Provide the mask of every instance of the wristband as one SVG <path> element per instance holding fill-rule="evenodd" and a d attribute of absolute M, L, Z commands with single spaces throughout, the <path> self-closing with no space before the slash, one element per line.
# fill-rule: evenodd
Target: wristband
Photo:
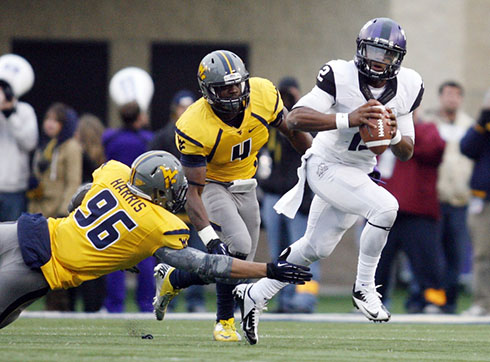
<path fill-rule="evenodd" d="M 391 145 L 395 145 L 399 143 L 402 139 L 402 137 L 401 132 L 397 129 L 395 136 L 395 137 L 392 138 L 390 143 Z"/>
<path fill-rule="evenodd" d="M 215 239 L 219 239 L 218 235 L 216 233 L 210 224 L 201 230 L 197 232 L 206 247 L 211 240 Z"/>
<path fill-rule="evenodd" d="M 349 128 L 349 124 L 348 113 L 336 113 L 336 125 L 337 129 L 342 129 Z"/>

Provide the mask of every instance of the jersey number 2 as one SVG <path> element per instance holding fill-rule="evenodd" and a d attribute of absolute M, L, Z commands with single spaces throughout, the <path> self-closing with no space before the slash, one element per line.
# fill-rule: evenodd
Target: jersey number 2
<path fill-rule="evenodd" d="M 358 132 L 356 133 L 355 133 L 348 148 L 349 151 L 359 151 L 363 150 L 368 149 L 367 146 L 363 145 L 360 145 L 361 139 L 360 133 Z"/>
<path fill-rule="evenodd" d="M 137 225 L 125 211 L 121 209 L 109 216 L 109 212 L 115 208 L 119 203 L 113 194 L 109 190 L 105 189 L 92 197 L 87 203 L 87 208 L 90 214 L 86 215 L 79 208 L 74 215 L 74 218 L 79 227 L 84 229 L 91 226 L 100 219 L 102 220 L 97 226 L 89 228 L 86 235 L 89 240 L 96 249 L 101 250 L 105 249 L 116 242 L 120 239 L 120 234 L 115 226 L 119 221 L 129 232 L 137 226 Z"/>

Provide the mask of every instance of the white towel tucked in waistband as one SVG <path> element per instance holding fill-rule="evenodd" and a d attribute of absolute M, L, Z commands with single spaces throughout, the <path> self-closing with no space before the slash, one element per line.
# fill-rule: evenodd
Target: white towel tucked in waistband
<path fill-rule="evenodd" d="M 298 180 L 297 184 L 280 198 L 274 206 L 275 211 L 279 214 L 283 214 L 287 217 L 293 219 L 301 205 L 303 198 L 306 179 L 306 160 L 313 154 L 307 151 L 302 157 L 301 161 L 301 166 L 297 170 Z"/>

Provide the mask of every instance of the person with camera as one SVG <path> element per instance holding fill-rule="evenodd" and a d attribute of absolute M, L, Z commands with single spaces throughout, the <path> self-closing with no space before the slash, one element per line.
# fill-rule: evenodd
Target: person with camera
<path fill-rule="evenodd" d="M 30 104 L 17 99 L 31 88 L 33 80 L 32 69 L 25 59 L 13 54 L 6 54 L 0 58 L 0 221 L 15 221 L 27 207 L 25 193 L 28 188 L 30 172 L 29 157 L 30 152 L 34 150 L 38 141 L 38 129 L 37 120 L 34 110 Z M 16 65 L 17 72 L 12 71 L 12 65 Z M 16 62 L 22 62 L 19 67 Z"/>

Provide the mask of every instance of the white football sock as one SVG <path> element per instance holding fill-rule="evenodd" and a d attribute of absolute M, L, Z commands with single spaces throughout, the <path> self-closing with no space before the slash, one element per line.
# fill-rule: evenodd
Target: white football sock
<path fill-rule="evenodd" d="M 374 286 L 375 280 L 375 274 L 378 262 L 381 257 L 373 257 L 363 254 L 365 253 L 360 252 L 358 262 L 356 281 L 356 291 L 361 285 L 361 284 L 365 285 Z"/>
<path fill-rule="evenodd" d="M 275 295 L 284 287 L 290 283 L 286 283 L 271 279 L 267 278 L 263 278 L 253 284 L 255 285 L 250 289 L 250 297 L 257 303 L 261 305 L 265 304 L 269 300 Z"/>

